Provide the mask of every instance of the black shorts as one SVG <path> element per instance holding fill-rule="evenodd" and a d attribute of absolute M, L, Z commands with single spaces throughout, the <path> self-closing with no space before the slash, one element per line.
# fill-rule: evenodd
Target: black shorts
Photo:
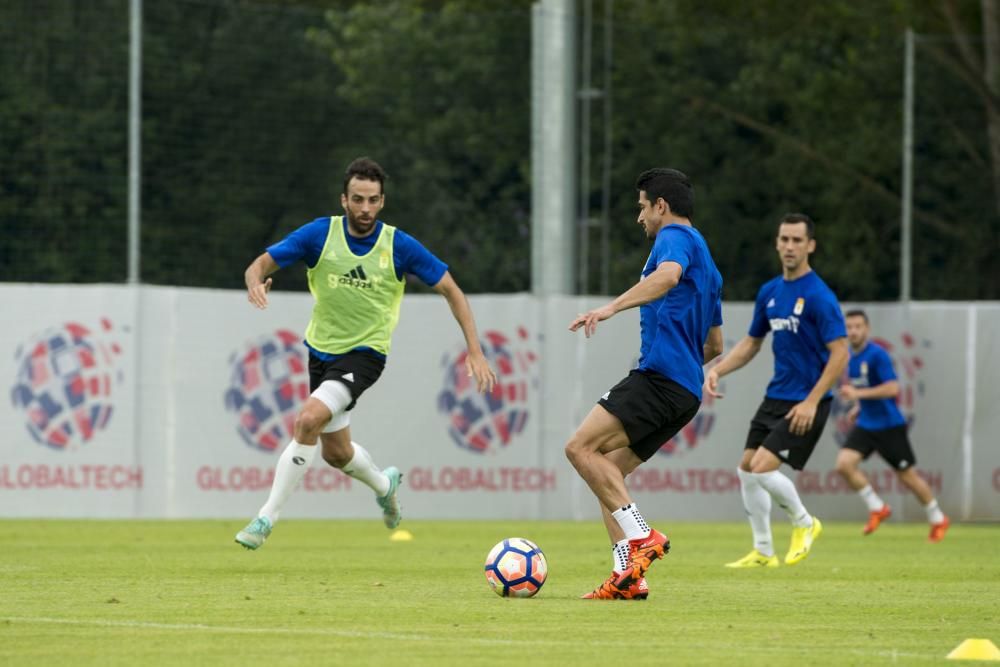
<path fill-rule="evenodd" d="M 643 370 L 632 370 L 627 377 L 617 384 L 599 400 L 598 404 L 620 420 L 629 439 L 631 449 L 642 461 L 646 461 L 695 416 L 700 406 L 698 398 L 682 386 L 655 372 Z"/>
<path fill-rule="evenodd" d="M 878 453 L 891 467 L 898 471 L 902 471 L 915 465 L 916 459 L 909 440 L 906 424 L 895 427 L 874 431 L 855 427 L 850 433 L 842 448 L 854 450 L 862 454 L 863 459 L 867 459 L 873 451 Z"/>
<path fill-rule="evenodd" d="M 323 381 L 334 380 L 340 382 L 349 389 L 352 399 L 346 409 L 351 410 L 363 392 L 377 381 L 383 371 L 385 364 L 385 360 L 367 352 L 355 350 L 347 353 L 333 361 L 322 361 L 310 353 L 309 360 L 310 392 L 314 392 Z"/>
<path fill-rule="evenodd" d="M 790 421 L 784 417 L 800 401 L 790 401 L 768 398 L 764 398 L 752 420 L 744 449 L 753 449 L 763 447 L 797 470 L 801 470 L 806 464 L 822 433 L 832 407 L 832 398 L 825 398 L 818 404 L 816 413 L 812 426 L 808 432 L 802 435 L 795 435 L 789 431 Z"/>

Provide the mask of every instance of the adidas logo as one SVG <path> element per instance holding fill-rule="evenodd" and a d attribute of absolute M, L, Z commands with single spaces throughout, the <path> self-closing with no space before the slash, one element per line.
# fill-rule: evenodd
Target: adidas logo
<path fill-rule="evenodd" d="M 373 289 L 373 282 L 369 280 L 362 266 L 359 265 L 340 276 L 338 283 L 341 285 L 347 285 L 360 288 Z"/>
<path fill-rule="evenodd" d="M 766 305 L 767 308 L 770 308 L 775 307 L 775 299 L 771 298 Z"/>
<path fill-rule="evenodd" d="M 354 383 L 354 377 L 353 372 L 349 372 L 349 373 L 342 375 L 341 379 L 346 381 L 349 382 Z"/>

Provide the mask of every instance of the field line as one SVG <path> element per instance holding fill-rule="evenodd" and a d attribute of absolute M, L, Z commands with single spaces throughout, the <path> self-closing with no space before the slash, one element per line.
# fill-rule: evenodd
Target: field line
<path fill-rule="evenodd" d="M 425 642 L 455 642 L 454 636 L 437 636 L 414 633 L 309 628 L 239 627 L 184 623 L 165 623 L 129 620 L 89 619 L 65 619 L 46 617 L 12 617 L 0 617 L 0 622 L 13 623 L 66 625 L 117 628 L 210 632 L 226 634 L 252 634 L 320 636 L 366 639 L 383 639 Z M 626 648 L 634 646 L 634 639 L 629 637 L 588 640 L 544 639 L 501 639 L 466 637 L 460 641 L 480 645 L 521 646 L 577 646 L 581 645 Z M 747 653 L 801 654 L 819 653 L 821 649 L 808 645 L 749 646 L 739 643 L 716 642 L 712 644 L 684 644 L 688 648 L 715 650 L 724 648 Z M 935 654 L 900 651 L 895 649 L 862 649 L 840 648 L 836 651 L 853 655 L 898 659 L 938 660 L 943 657 Z"/>

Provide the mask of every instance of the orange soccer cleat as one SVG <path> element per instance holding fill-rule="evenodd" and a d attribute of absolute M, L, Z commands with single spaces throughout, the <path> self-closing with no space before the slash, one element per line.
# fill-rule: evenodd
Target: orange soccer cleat
<path fill-rule="evenodd" d="M 635 600 L 645 600 L 648 596 L 648 586 L 644 577 L 625 589 L 620 589 L 614 585 L 615 580 L 620 576 L 619 573 L 612 572 L 609 578 L 599 587 L 593 591 L 582 596 L 581 599 L 612 599 Z"/>
<path fill-rule="evenodd" d="M 946 532 L 950 526 L 950 520 L 946 515 L 941 522 L 932 524 L 931 527 L 929 537 L 929 541 L 935 543 L 940 542 L 944 537 Z"/>
<path fill-rule="evenodd" d="M 870 512 L 868 520 L 863 529 L 863 535 L 868 535 L 874 532 L 879 527 L 881 522 L 887 519 L 891 516 L 891 507 L 887 504 L 883 504 L 883 507 L 879 510 Z"/>
<path fill-rule="evenodd" d="M 670 543 L 667 537 L 655 529 L 652 529 L 647 537 L 629 540 L 630 555 L 629 560 L 629 567 L 615 579 L 614 586 L 619 590 L 626 590 L 643 579 L 646 572 L 654 560 L 662 558 L 670 549 Z"/>

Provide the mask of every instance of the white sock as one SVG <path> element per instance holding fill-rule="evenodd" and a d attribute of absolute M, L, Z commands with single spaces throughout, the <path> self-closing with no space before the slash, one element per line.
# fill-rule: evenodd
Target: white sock
<path fill-rule="evenodd" d="M 870 512 L 876 512 L 880 510 L 885 506 L 884 502 L 873 489 L 870 483 L 863 488 L 857 491 L 866 504 Z"/>
<path fill-rule="evenodd" d="M 390 488 L 390 482 L 387 476 L 376 466 L 367 450 L 357 443 L 351 441 L 354 448 L 354 455 L 350 462 L 341 468 L 344 473 L 372 488 L 378 497 L 386 496 Z"/>
<path fill-rule="evenodd" d="M 273 526 L 277 521 L 282 507 L 297 487 L 314 460 L 318 449 L 318 445 L 306 445 L 299 443 L 293 439 L 282 452 L 276 465 L 274 479 L 269 497 L 257 516 L 267 517 Z"/>
<path fill-rule="evenodd" d="M 650 528 L 637 508 L 635 502 L 613 511 L 612 515 L 617 521 L 624 533 L 626 541 L 645 537 L 650 534 Z"/>
<path fill-rule="evenodd" d="M 612 546 L 613 566 L 613 571 L 617 574 L 621 574 L 628 568 L 629 550 L 628 539 L 623 539 Z"/>
<path fill-rule="evenodd" d="M 771 501 L 771 496 L 759 483 L 750 472 L 737 468 L 737 472 L 741 482 L 741 493 L 745 510 L 747 514 L 752 530 L 755 549 L 764 556 L 772 557 L 774 553 L 770 521 Z"/>
<path fill-rule="evenodd" d="M 945 517 L 938 505 L 936 498 L 933 499 L 924 507 L 927 514 L 928 519 L 930 523 L 935 524 L 943 522 Z"/>
<path fill-rule="evenodd" d="M 777 470 L 761 473 L 751 473 L 771 496 L 777 504 L 785 511 L 794 527 L 812 527 L 812 518 L 804 506 L 792 481 Z"/>

